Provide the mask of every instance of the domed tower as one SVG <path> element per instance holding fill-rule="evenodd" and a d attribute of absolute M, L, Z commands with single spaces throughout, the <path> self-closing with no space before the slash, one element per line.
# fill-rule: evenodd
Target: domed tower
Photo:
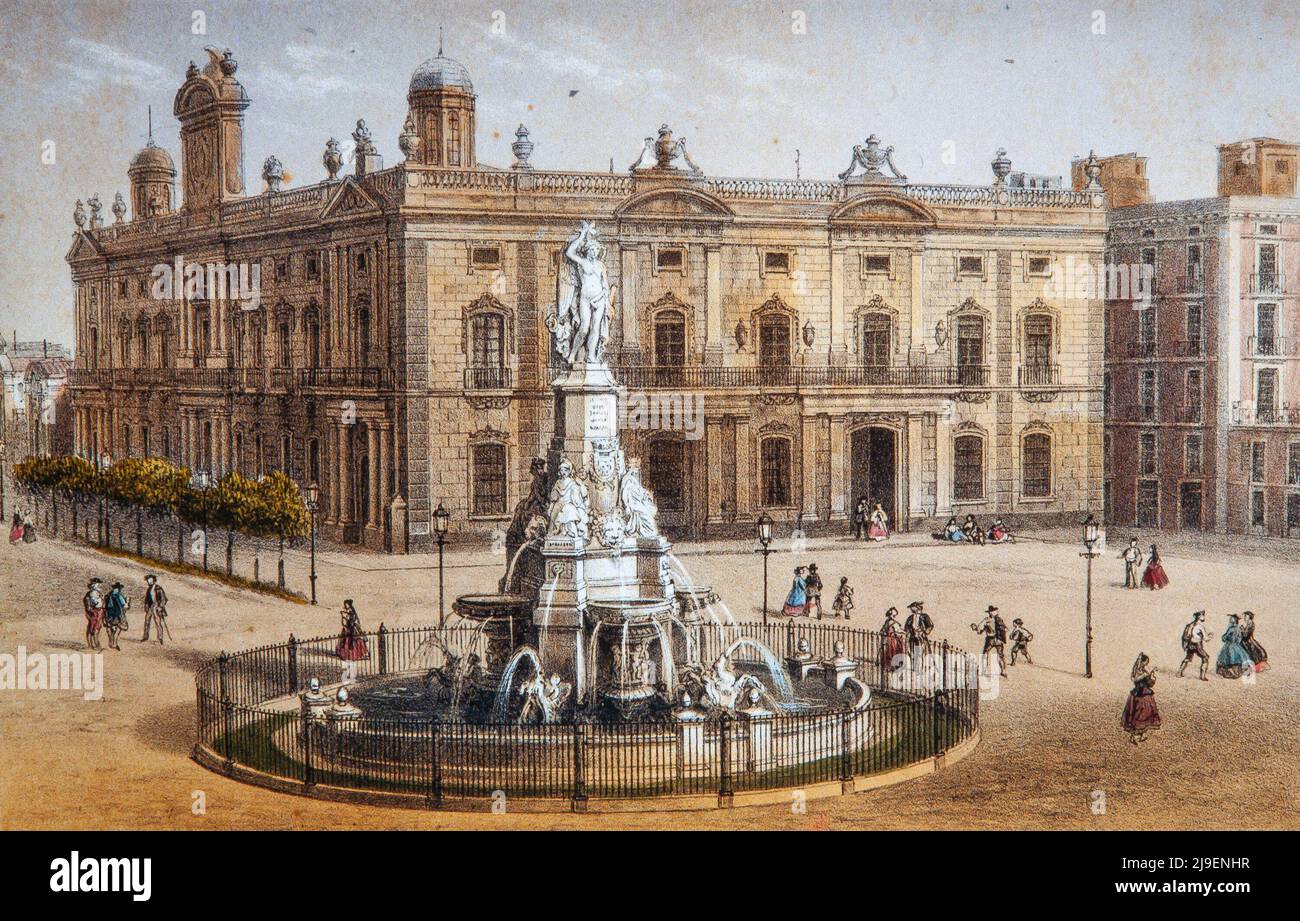
<path fill-rule="evenodd" d="M 130 182 L 131 215 L 133 220 L 167 214 L 173 210 L 173 196 L 176 170 L 172 159 L 167 151 L 155 145 L 151 130 L 146 147 L 140 150 L 131 161 L 128 171 Z"/>
<path fill-rule="evenodd" d="M 235 76 L 237 64 L 228 50 L 223 52 L 211 47 L 205 48 L 210 58 L 209 64 L 201 70 L 192 62 L 174 100 L 174 113 L 181 123 L 183 207 L 189 210 L 206 208 L 243 195 L 245 190 L 242 136 L 243 112 L 249 105 L 249 98 Z"/>
<path fill-rule="evenodd" d="M 473 168 L 477 166 L 475 151 L 476 116 L 474 88 L 464 65 L 442 55 L 441 41 L 438 55 L 422 63 L 412 75 L 408 93 L 408 104 L 420 142 L 413 162 L 436 167 Z"/>

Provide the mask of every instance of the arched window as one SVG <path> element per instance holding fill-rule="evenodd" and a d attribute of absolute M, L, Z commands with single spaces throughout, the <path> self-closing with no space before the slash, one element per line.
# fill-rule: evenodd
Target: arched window
<path fill-rule="evenodd" d="M 982 499 L 984 495 L 984 440 L 981 436 L 973 434 L 959 435 L 954 441 L 954 499 L 958 501 L 969 501 Z"/>
<path fill-rule="evenodd" d="M 1029 433 L 1022 438 L 1022 495 L 1031 498 L 1051 497 L 1052 485 L 1052 452 L 1051 437 L 1043 433 Z"/>
<path fill-rule="evenodd" d="M 119 324 L 119 341 L 118 345 L 119 357 L 119 365 L 122 367 L 129 367 L 131 360 L 131 342 L 132 334 L 131 327 L 128 321 L 124 320 Z"/>
<path fill-rule="evenodd" d="M 482 443 L 472 446 L 472 514 L 478 516 L 504 515 L 506 511 L 506 445 L 498 443 Z"/>
<path fill-rule="evenodd" d="M 321 348 L 322 340 L 319 314 L 314 306 L 309 308 L 304 317 L 307 350 L 306 359 L 308 368 L 319 368 L 322 362 Z"/>
<path fill-rule="evenodd" d="M 140 367 L 149 367 L 151 363 L 150 342 L 148 320 L 143 316 L 139 316 L 136 326 L 138 344 L 137 349 L 137 359 Z"/>
<path fill-rule="evenodd" d="M 286 319 L 280 321 L 277 327 L 278 338 L 277 359 L 278 368 L 292 368 L 291 322 Z"/>
<path fill-rule="evenodd" d="M 761 504 L 765 507 L 783 507 L 792 505 L 792 448 L 790 439 L 783 437 L 767 437 L 760 442 L 760 466 Z"/>
<path fill-rule="evenodd" d="M 99 366 L 99 335 L 97 327 L 91 326 L 89 333 L 89 364 L 92 369 L 97 369 Z"/>
<path fill-rule="evenodd" d="M 653 342 L 656 382 L 661 386 L 680 386 L 682 378 L 682 369 L 685 365 L 686 351 L 686 325 L 685 314 L 676 310 L 665 310 L 655 314 L 653 322 Z"/>
<path fill-rule="evenodd" d="M 791 318 L 783 313 L 772 312 L 762 315 L 759 324 L 759 361 L 761 366 L 766 369 L 788 368 L 791 363 Z"/>
<path fill-rule="evenodd" d="M 484 379 L 482 386 L 501 386 L 493 379 L 504 365 L 504 318 L 499 313 L 485 313 L 475 314 L 471 320 L 471 344 L 470 365 L 475 371 L 475 377 Z"/>

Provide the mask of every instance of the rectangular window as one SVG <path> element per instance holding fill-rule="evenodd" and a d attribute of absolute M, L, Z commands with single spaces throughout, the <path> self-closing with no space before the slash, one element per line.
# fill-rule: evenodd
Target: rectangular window
<path fill-rule="evenodd" d="M 1145 432 L 1139 436 L 1139 471 L 1141 475 L 1152 476 L 1156 474 L 1157 462 L 1156 454 L 1157 446 L 1157 441 L 1155 433 Z"/>
<path fill-rule="evenodd" d="M 958 274 L 962 276 L 983 276 L 984 272 L 984 261 L 982 256 L 968 255 L 962 255 L 958 257 Z"/>
<path fill-rule="evenodd" d="M 1023 496 L 1033 498 L 1045 498 L 1051 496 L 1051 440 L 1047 434 L 1031 434 L 1024 437 L 1022 445 L 1022 478 Z"/>
<path fill-rule="evenodd" d="M 1251 442 L 1250 449 L 1250 476 L 1251 482 L 1261 483 L 1265 481 L 1266 469 L 1266 443 L 1262 441 Z"/>
<path fill-rule="evenodd" d="M 680 271 L 684 270 L 685 250 L 678 248 L 657 248 L 656 253 L 656 269 L 662 271 Z"/>
<path fill-rule="evenodd" d="M 1274 355 L 1279 354 L 1279 349 L 1277 315 L 1277 305 L 1273 303 L 1259 303 L 1256 308 L 1255 341 L 1255 354 L 1266 355 Z"/>
<path fill-rule="evenodd" d="M 1156 417 L 1157 372 L 1153 369 L 1142 369 L 1140 376 L 1140 412 L 1142 421 L 1154 421 Z"/>
<path fill-rule="evenodd" d="M 277 259 L 275 262 L 274 273 L 275 271 L 275 280 L 279 283 L 285 282 L 288 279 L 289 271 L 288 259 Z"/>
<path fill-rule="evenodd" d="M 1198 301 L 1187 305 L 1186 314 L 1187 355 L 1191 357 L 1200 356 L 1203 352 L 1203 307 Z"/>
<path fill-rule="evenodd" d="M 790 253 L 781 251 L 766 251 L 763 255 L 763 268 L 765 273 L 788 273 L 790 270 Z"/>
<path fill-rule="evenodd" d="M 284 369 L 292 367 L 291 335 L 291 323 L 283 322 L 278 325 L 278 347 L 277 351 L 278 367 Z"/>
<path fill-rule="evenodd" d="M 1300 443 L 1293 443 L 1288 446 L 1288 456 L 1287 481 L 1288 485 L 1300 485 Z"/>
<path fill-rule="evenodd" d="M 1286 537 L 1300 537 L 1300 493 L 1292 493 L 1287 494 L 1286 507 L 1286 516 L 1287 530 Z"/>
<path fill-rule="evenodd" d="M 761 443 L 762 504 L 767 507 L 782 507 L 791 505 L 791 451 L 790 440 L 783 438 L 766 438 Z"/>
<path fill-rule="evenodd" d="M 1274 368 L 1265 368 L 1257 371 L 1256 392 L 1256 419 L 1261 422 L 1272 422 L 1277 420 L 1278 369 Z"/>
<path fill-rule="evenodd" d="M 1052 352 L 1053 325 L 1051 316 L 1040 314 L 1032 314 L 1025 318 L 1025 358 L 1028 365 L 1038 368 L 1045 367 L 1051 364 Z"/>
<path fill-rule="evenodd" d="M 506 513 L 506 449 L 504 445 L 496 444 L 483 444 L 474 446 L 472 455 L 473 461 L 473 515 L 501 515 Z"/>
<path fill-rule="evenodd" d="M 1191 225 L 1188 229 L 1188 236 L 1193 237 L 1200 237 L 1203 229 L 1198 225 Z"/>
<path fill-rule="evenodd" d="M 1201 421 L 1203 406 L 1203 396 L 1202 373 L 1199 369 L 1191 369 L 1186 372 L 1185 385 L 1185 400 L 1186 420 L 1190 422 Z"/>
<path fill-rule="evenodd" d="M 1136 526 L 1141 527 L 1153 528 L 1158 527 L 1159 517 L 1159 484 L 1157 480 L 1149 479 L 1138 480 L 1137 488 L 1136 509 Z"/>
<path fill-rule="evenodd" d="M 862 324 L 863 328 L 862 357 L 864 366 L 877 368 L 888 367 L 891 363 L 891 320 L 887 314 L 877 313 L 868 313 L 863 317 Z"/>
<path fill-rule="evenodd" d="M 499 268 L 501 264 L 501 254 L 499 246 L 472 246 L 471 251 L 471 266 L 477 270 L 489 270 Z"/>
<path fill-rule="evenodd" d="M 1032 276 L 1046 276 L 1050 274 L 1051 268 L 1051 258 L 1047 256 L 1030 256 L 1028 260 L 1028 273 Z"/>
<path fill-rule="evenodd" d="M 954 442 L 954 498 L 959 501 L 981 500 L 984 494 L 983 451 L 983 440 L 977 435 L 964 435 L 956 438 Z"/>
<path fill-rule="evenodd" d="M 874 274 L 890 274 L 891 270 L 891 258 L 890 254 L 864 254 L 862 258 L 862 268 L 863 274 L 871 275 Z"/>
<path fill-rule="evenodd" d="M 1252 491 L 1251 504 L 1251 527 L 1259 529 L 1263 529 L 1265 525 L 1265 493 L 1261 490 Z"/>
<path fill-rule="evenodd" d="M 288 475 L 292 476 L 292 440 L 291 435 L 286 434 L 281 437 L 279 468 Z"/>
<path fill-rule="evenodd" d="M 317 280 L 320 276 L 320 259 L 318 254 L 314 253 L 308 253 L 305 259 L 306 276 L 308 280 Z"/>
<path fill-rule="evenodd" d="M 1190 475 L 1200 475 L 1203 471 L 1203 442 L 1201 434 L 1188 434 L 1185 439 L 1185 472 Z"/>

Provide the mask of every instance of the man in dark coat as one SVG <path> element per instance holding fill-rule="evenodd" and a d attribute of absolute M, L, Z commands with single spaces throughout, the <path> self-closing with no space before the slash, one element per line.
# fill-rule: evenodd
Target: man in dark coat
<path fill-rule="evenodd" d="M 151 625 L 155 626 L 159 644 L 163 645 L 166 628 L 167 606 L 167 595 L 164 589 L 158 582 L 156 575 L 148 574 L 145 578 L 147 588 L 144 599 L 146 610 L 146 617 L 142 642 L 147 642 L 150 637 Z"/>
<path fill-rule="evenodd" d="M 971 624 L 971 629 L 984 637 L 982 656 L 986 663 L 991 651 L 996 653 L 999 666 L 1000 676 L 1006 677 L 1006 665 L 1004 651 L 1006 639 L 1006 623 L 1001 619 L 996 606 L 991 605 L 987 607 L 985 619 L 979 624 Z"/>
<path fill-rule="evenodd" d="M 914 668 L 920 668 L 923 658 L 928 637 L 934 626 L 933 622 L 929 615 L 925 613 L 922 601 L 914 601 L 907 606 L 911 612 L 904 624 L 904 631 L 908 639 L 910 654 Z"/>

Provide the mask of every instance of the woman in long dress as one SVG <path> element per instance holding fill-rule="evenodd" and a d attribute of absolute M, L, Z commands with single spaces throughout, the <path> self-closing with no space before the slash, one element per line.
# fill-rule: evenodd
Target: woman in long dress
<path fill-rule="evenodd" d="M 995 518 L 994 522 L 989 532 L 988 537 L 989 541 L 993 543 L 1001 543 L 1010 540 L 1010 533 L 1008 529 L 1004 524 L 1001 518 Z"/>
<path fill-rule="evenodd" d="M 1152 544 L 1150 548 L 1149 560 L 1141 581 L 1142 586 L 1152 590 L 1162 589 L 1169 584 L 1169 580 L 1163 568 L 1157 546 Z"/>
<path fill-rule="evenodd" d="M 800 566 L 794 570 L 794 580 L 783 607 L 783 614 L 793 617 L 803 616 L 806 610 L 807 602 L 806 580 L 804 575 L 806 567 Z"/>
<path fill-rule="evenodd" d="M 870 540 L 879 542 L 888 539 L 890 535 L 889 526 L 889 520 L 880 503 L 876 503 L 870 516 L 867 535 Z"/>
<path fill-rule="evenodd" d="M 340 659 L 351 661 L 367 659 L 369 655 L 367 642 L 364 636 L 358 613 L 351 599 L 346 599 L 341 612 L 341 624 L 342 632 L 336 648 L 336 653 Z"/>
<path fill-rule="evenodd" d="M 943 531 L 934 535 L 938 539 L 953 542 L 960 542 L 966 540 L 966 535 L 964 531 L 957 521 L 955 517 L 950 517 Z"/>
<path fill-rule="evenodd" d="M 1254 666 L 1254 670 L 1258 673 L 1269 668 L 1268 655 L 1265 649 L 1255 638 L 1255 625 L 1253 611 L 1244 611 L 1242 617 L 1240 628 L 1241 634 L 1241 642 Z"/>
<path fill-rule="evenodd" d="M 22 539 L 24 543 L 34 543 L 37 539 L 35 527 L 29 515 L 24 515 L 22 526 Z"/>
<path fill-rule="evenodd" d="M 880 666 L 882 675 L 887 674 L 902 666 L 905 647 L 903 635 L 898 620 L 898 609 L 890 606 L 885 615 L 885 620 L 881 628 Z"/>
<path fill-rule="evenodd" d="M 15 544 L 22 540 L 23 534 L 23 527 L 22 520 L 19 514 L 15 512 L 12 518 L 11 528 L 9 534 L 9 543 Z"/>
<path fill-rule="evenodd" d="M 1229 624 L 1221 639 L 1222 643 L 1216 662 L 1216 673 L 1225 678 L 1236 679 L 1245 674 L 1254 672 L 1254 664 L 1242 642 L 1242 634 L 1238 616 L 1234 614 L 1228 616 Z"/>
<path fill-rule="evenodd" d="M 1133 686 L 1129 694 L 1122 716 L 1122 726 L 1130 735 L 1130 741 L 1135 745 L 1145 740 L 1148 732 L 1160 728 L 1161 721 L 1153 690 L 1156 679 L 1156 669 L 1151 666 L 1149 656 L 1140 652 L 1131 670 L 1131 679 Z"/>

